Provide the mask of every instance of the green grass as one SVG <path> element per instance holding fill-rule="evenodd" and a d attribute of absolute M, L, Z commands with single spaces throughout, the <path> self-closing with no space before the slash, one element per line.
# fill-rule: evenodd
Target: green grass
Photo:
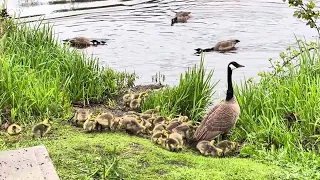
<path fill-rule="evenodd" d="M 214 88 L 217 84 L 217 82 L 212 83 L 213 70 L 209 71 L 206 75 L 204 64 L 204 59 L 202 55 L 199 66 L 195 65 L 191 68 L 189 68 L 185 73 L 180 75 L 180 80 L 178 85 L 173 87 L 167 87 L 161 90 L 155 92 L 148 96 L 145 101 L 142 107 L 143 112 L 145 110 L 154 108 L 159 105 L 160 107 L 161 114 L 167 116 L 173 116 L 181 114 L 188 116 L 190 120 L 197 122 L 202 120 L 203 115 L 205 114 L 206 110 L 212 99 L 211 99 L 215 92 Z"/>
<path fill-rule="evenodd" d="M 245 141 L 252 146 L 247 147 L 248 154 L 254 157 L 292 168 L 292 177 L 319 179 L 320 175 L 317 170 L 320 163 L 318 144 L 320 132 L 319 125 L 320 113 L 320 61 L 319 44 L 317 44 L 315 52 L 306 51 L 282 68 L 282 66 L 275 67 L 277 72 L 265 73 L 260 73 L 262 76 L 259 83 L 246 82 L 236 86 L 236 92 L 239 103 L 241 107 L 241 115 L 233 134 L 233 139 L 240 141 Z M 290 51 L 296 54 L 303 51 L 308 48 L 305 42 L 299 41 L 298 48 Z M 285 115 L 291 112 L 298 114 L 298 119 L 290 120 L 286 119 Z M 281 56 L 285 57 L 282 52 Z M 290 61 L 290 58 L 285 59 Z"/>
<path fill-rule="evenodd" d="M 45 145 L 61 179 L 85 179 L 89 176 L 101 179 L 103 172 L 109 170 L 108 180 L 114 178 L 116 174 L 125 179 L 218 179 L 274 179 L 283 177 L 283 169 L 276 166 L 270 166 L 267 164 L 262 164 L 249 159 L 231 158 L 218 158 L 204 157 L 193 151 L 187 150 L 177 153 L 165 150 L 149 140 L 134 136 L 130 136 L 123 133 L 114 133 L 110 132 L 102 133 L 84 133 L 81 128 L 75 128 L 54 123 L 52 133 L 47 137 L 41 139 L 31 140 L 31 136 L 27 133 L 19 136 L 0 137 L 0 151 L 40 145 Z M 25 132 L 29 132 L 28 127 Z"/>
<path fill-rule="evenodd" d="M 27 123 L 35 116 L 46 116 L 53 115 L 56 117 L 60 117 L 69 112 L 71 103 L 83 103 L 83 104 L 104 102 L 125 90 L 124 89 L 133 85 L 135 78 L 135 74 L 120 72 L 115 71 L 107 67 L 99 67 L 97 58 L 89 58 L 79 51 L 63 45 L 53 36 L 52 27 L 40 22 L 37 27 L 33 27 L 23 24 L 18 24 L 10 20 L 0 21 L 0 25 L 5 33 L 1 38 L 0 59 L 0 92 L 1 96 L 0 107 L 9 106 L 11 110 L 11 122 Z"/>

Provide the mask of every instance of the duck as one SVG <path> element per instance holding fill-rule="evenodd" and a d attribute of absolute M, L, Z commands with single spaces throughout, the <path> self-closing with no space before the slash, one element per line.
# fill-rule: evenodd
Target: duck
<path fill-rule="evenodd" d="M 83 48 L 93 45 L 98 45 L 107 43 L 105 41 L 89 40 L 88 38 L 84 37 L 74 37 L 74 38 L 62 40 L 65 42 L 69 42 L 71 46 L 82 48 Z"/>
<path fill-rule="evenodd" d="M 202 52 L 209 52 L 214 51 L 225 52 L 230 51 L 234 49 L 236 49 L 235 46 L 236 44 L 240 42 L 240 40 L 236 39 L 232 39 L 230 40 L 226 40 L 218 42 L 214 47 L 210 48 L 203 49 L 199 48 L 195 49 L 196 51 L 196 53 L 200 54 Z"/>
<path fill-rule="evenodd" d="M 214 106 L 202 121 L 199 126 L 196 130 L 194 134 L 193 139 L 198 142 L 204 140 L 210 141 L 219 135 L 228 133 L 233 127 L 236 123 L 239 117 L 240 113 L 240 107 L 234 94 L 232 82 L 232 71 L 237 68 L 246 67 L 241 65 L 234 61 L 233 61 L 228 64 L 227 69 L 227 73 L 228 71 L 227 77 L 228 87 L 225 100 L 221 103 Z"/>
<path fill-rule="evenodd" d="M 186 23 L 187 21 L 191 16 L 190 17 L 191 12 L 187 12 L 179 11 L 181 12 L 177 12 L 175 17 L 172 19 L 171 20 L 171 26 L 172 26 L 176 23 Z"/>

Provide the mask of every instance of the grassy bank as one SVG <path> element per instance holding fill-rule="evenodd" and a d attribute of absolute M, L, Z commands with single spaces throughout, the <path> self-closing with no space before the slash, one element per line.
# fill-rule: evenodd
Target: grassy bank
<path fill-rule="evenodd" d="M 133 85 L 135 79 L 135 75 L 116 71 L 111 69 L 98 66 L 98 59 L 89 58 L 78 51 L 62 45 L 53 35 L 52 29 L 49 25 L 41 24 L 36 28 L 32 28 L 22 23 L 18 25 L 11 20 L 1 21 L 1 27 L 5 33 L 1 38 L 0 61 L 0 92 L 1 96 L 0 107 L 9 112 L 8 119 L 12 122 L 28 123 L 33 117 L 41 116 L 39 117 L 47 116 L 62 117 L 69 112 L 72 103 L 81 103 L 83 104 L 104 102 L 125 90 L 124 89 Z"/>
<path fill-rule="evenodd" d="M 249 144 L 243 151 L 250 156 L 290 168 L 292 172 L 289 177 L 296 178 L 319 179 L 320 175 L 317 170 L 320 164 L 318 144 L 320 135 L 319 122 L 320 116 L 319 112 L 320 108 L 320 93 L 319 89 L 320 85 L 320 76 L 319 72 L 320 62 L 320 58 L 319 43 L 313 44 L 315 50 L 312 52 L 309 51 L 310 46 L 306 42 L 298 41 L 298 48 L 292 48 L 286 53 L 280 53 L 284 60 L 279 62 L 275 67 L 274 71 L 261 73 L 261 79 L 258 83 L 246 82 L 238 85 L 236 92 L 241 109 L 241 115 L 236 128 L 233 134 L 233 139 L 240 141 L 244 141 Z M 295 59 L 289 57 L 293 55 L 298 55 Z"/>
<path fill-rule="evenodd" d="M 91 134 L 83 133 L 81 129 L 71 127 L 55 123 L 52 127 L 59 127 L 59 129 L 54 130 L 52 134 L 40 140 L 32 140 L 24 135 L 6 138 L 6 143 L 0 141 L 0 151 L 44 144 L 46 146 L 61 179 L 102 179 L 103 173 L 106 172 L 106 179 L 119 179 L 119 176 L 125 179 L 188 179 L 192 180 L 197 179 L 275 179 L 283 177 L 282 169 L 278 167 L 262 164 L 249 159 L 231 158 L 213 158 L 200 156 L 199 154 L 188 150 L 178 153 L 170 152 L 156 145 L 149 140 L 121 133 L 97 133 Z"/>

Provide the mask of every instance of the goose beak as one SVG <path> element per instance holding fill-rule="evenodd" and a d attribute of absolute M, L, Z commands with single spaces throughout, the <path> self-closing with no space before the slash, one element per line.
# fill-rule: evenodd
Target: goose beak
<path fill-rule="evenodd" d="M 242 67 L 246 67 L 243 65 L 241 65 L 239 64 L 238 68 Z"/>

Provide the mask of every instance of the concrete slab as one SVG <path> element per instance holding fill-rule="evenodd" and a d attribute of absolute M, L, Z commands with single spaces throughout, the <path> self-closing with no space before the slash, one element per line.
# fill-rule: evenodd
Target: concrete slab
<path fill-rule="evenodd" d="M 59 180 L 57 173 L 50 158 L 47 150 L 45 146 L 35 146 L 33 147 L 15 150 L 7 151 L 0 152 L 0 180 L 28 180 L 26 179 L 33 180 Z"/>

